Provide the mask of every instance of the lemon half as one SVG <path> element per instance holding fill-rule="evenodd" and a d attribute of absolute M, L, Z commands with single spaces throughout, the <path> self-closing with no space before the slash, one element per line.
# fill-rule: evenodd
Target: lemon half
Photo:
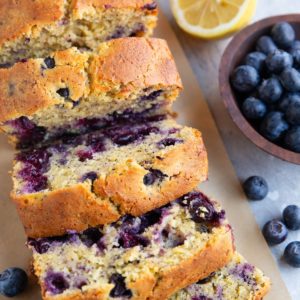
<path fill-rule="evenodd" d="M 249 23 L 255 12 L 257 0 L 170 0 L 173 13 L 179 26 L 187 32 L 198 37 L 209 39 L 221 37 L 238 30 Z"/>

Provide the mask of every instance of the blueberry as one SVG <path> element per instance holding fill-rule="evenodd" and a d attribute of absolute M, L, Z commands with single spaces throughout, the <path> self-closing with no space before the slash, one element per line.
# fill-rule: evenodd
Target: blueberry
<path fill-rule="evenodd" d="M 70 287 L 70 286 L 67 280 L 64 275 L 65 274 L 60 273 L 50 272 L 46 275 L 45 280 L 45 287 L 47 291 L 55 295 L 61 294 L 62 293 Z"/>
<path fill-rule="evenodd" d="M 247 55 L 245 60 L 245 64 L 251 66 L 257 70 L 259 72 L 261 72 L 265 63 L 266 56 L 264 53 L 256 51 L 257 52 L 252 52 Z"/>
<path fill-rule="evenodd" d="M 287 263 L 292 266 L 298 268 L 300 267 L 300 243 L 299 241 L 295 241 L 290 243 L 289 243 L 285 249 L 284 253 L 284 257 Z"/>
<path fill-rule="evenodd" d="M 285 140 L 284 141 L 287 148 L 295 152 L 300 153 L 300 127 L 294 127 L 288 131 L 285 136 Z"/>
<path fill-rule="evenodd" d="M 117 273 L 111 275 L 109 282 L 115 284 L 114 288 L 110 291 L 110 295 L 109 296 L 113 298 L 122 297 L 122 299 L 128 299 L 132 297 L 132 293 L 130 289 L 127 289 L 125 281 L 125 279 L 121 274 Z"/>
<path fill-rule="evenodd" d="M 92 172 L 85 173 L 81 178 L 81 182 L 83 182 L 87 180 L 91 180 L 93 183 L 98 177 L 98 176 L 96 172 L 90 171 Z"/>
<path fill-rule="evenodd" d="M 293 49 L 294 50 L 300 49 L 300 40 L 294 40 L 291 45 L 289 49 L 290 53 Z"/>
<path fill-rule="evenodd" d="M 292 230 L 299 230 L 300 228 L 300 207 L 295 205 L 290 205 L 286 207 L 283 212 L 283 218 L 284 222 L 287 227 L 288 228 Z"/>
<path fill-rule="evenodd" d="M 157 144 L 160 149 L 178 144 L 180 144 L 184 142 L 182 139 L 170 138 L 166 138 L 158 142 L 158 144 Z"/>
<path fill-rule="evenodd" d="M 13 297 L 19 294 L 24 291 L 26 287 L 28 282 L 28 278 L 26 272 L 23 270 L 19 268 L 9 268 L 0 274 L 0 294 L 9 297 Z"/>
<path fill-rule="evenodd" d="M 268 185 L 265 179 L 259 176 L 251 176 L 244 182 L 243 187 L 243 188 L 248 199 L 253 200 L 261 200 L 265 198 L 267 196 L 268 192 Z"/>
<path fill-rule="evenodd" d="M 277 48 L 277 47 L 271 37 L 267 36 L 263 36 L 258 39 L 256 46 L 257 51 L 262 52 L 267 55 L 270 53 L 274 52 Z"/>
<path fill-rule="evenodd" d="M 265 104 L 265 103 L 258 99 L 253 97 L 250 97 L 244 100 L 242 107 L 242 110 L 244 114 L 247 119 L 259 119 L 265 116 L 266 112 L 267 112 L 267 108 Z"/>
<path fill-rule="evenodd" d="M 250 66 L 246 65 L 244 65 L 237 67 L 234 71 L 231 80 L 232 84 L 235 89 L 240 92 L 250 92 L 257 87 L 260 81 L 260 77 L 256 69 Z"/>
<path fill-rule="evenodd" d="M 293 28 L 289 23 L 285 22 L 282 22 L 275 25 L 274 25 L 271 31 L 271 34 L 273 39 L 278 46 L 284 49 L 290 47 L 295 39 L 295 32 Z"/>
<path fill-rule="evenodd" d="M 268 113 L 266 117 L 264 119 L 260 127 L 260 130 L 263 136 L 272 141 L 278 140 L 287 131 L 289 127 L 289 124 L 284 120 L 284 116 L 282 112 L 274 111 L 269 113 Z"/>
<path fill-rule="evenodd" d="M 290 103 L 287 108 L 286 111 L 285 115 L 288 122 L 293 125 L 300 125 L 300 102 L 292 102 L 294 103 Z"/>
<path fill-rule="evenodd" d="M 275 220 L 275 219 L 266 223 L 263 228 L 263 234 L 266 240 L 270 245 L 274 245 L 282 243 L 287 237 L 288 233 L 288 231 L 285 225 L 285 224 L 278 220 Z"/>
<path fill-rule="evenodd" d="M 44 62 L 48 69 L 53 69 L 55 66 L 55 62 L 54 58 L 50 57 L 48 57 L 44 59 Z"/>
<path fill-rule="evenodd" d="M 143 179 L 143 183 L 148 186 L 148 185 L 152 185 L 156 182 L 158 181 L 159 182 L 163 181 L 164 178 L 168 176 L 167 175 L 163 173 L 159 170 L 155 169 L 151 169 L 150 168 L 149 173 L 146 174 Z"/>
<path fill-rule="evenodd" d="M 89 228 L 82 232 L 82 233 L 80 236 L 80 240 L 88 247 L 90 247 L 97 243 L 103 236 L 102 232 L 98 229 L 100 228 Z"/>
<path fill-rule="evenodd" d="M 292 92 L 296 92 L 300 91 L 300 74 L 296 69 L 292 68 L 287 68 L 281 73 L 280 78 L 282 84 L 286 90 Z"/>
<path fill-rule="evenodd" d="M 286 93 L 282 98 L 279 103 L 278 107 L 281 111 L 286 112 L 290 104 L 295 103 L 295 102 L 300 103 L 300 93 Z"/>
<path fill-rule="evenodd" d="M 61 97 L 65 98 L 69 98 L 70 93 L 68 88 L 61 88 L 57 90 L 57 95 L 58 93 Z"/>
<path fill-rule="evenodd" d="M 266 59 L 266 65 L 269 71 L 276 73 L 280 73 L 281 72 L 286 68 L 292 67 L 293 63 L 293 59 L 292 55 L 287 52 L 278 49 L 271 53 L 269 53 Z"/>
<path fill-rule="evenodd" d="M 283 92 L 283 90 L 282 86 L 277 78 L 270 78 L 268 79 L 263 81 L 259 88 L 259 95 L 261 99 L 268 103 L 272 103 L 277 102 L 280 98 Z"/>
<path fill-rule="evenodd" d="M 294 63 L 295 66 L 300 67 L 300 49 L 294 49 L 290 51 L 291 56 L 292 55 Z"/>

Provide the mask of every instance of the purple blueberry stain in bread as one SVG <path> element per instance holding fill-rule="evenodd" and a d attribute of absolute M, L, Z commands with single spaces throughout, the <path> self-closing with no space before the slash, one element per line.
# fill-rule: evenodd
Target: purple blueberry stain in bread
<path fill-rule="evenodd" d="M 131 248 L 139 245 L 145 247 L 147 247 L 148 246 L 150 242 L 147 238 L 142 236 L 142 235 L 137 234 L 128 232 L 121 232 L 120 235 L 118 242 L 121 247 L 127 249 L 127 248 Z"/>
<path fill-rule="evenodd" d="M 98 177 L 98 176 L 96 172 L 90 171 L 92 172 L 89 172 L 85 174 L 82 176 L 80 181 L 83 182 L 87 180 L 91 180 L 93 183 Z"/>
<path fill-rule="evenodd" d="M 255 285 L 256 282 L 254 281 L 253 276 L 254 266 L 253 266 L 248 263 L 245 263 L 241 264 L 237 264 L 234 268 L 230 270 L 230 274 L 231 274 L 241 279 L 248 284 L 253 285 Z"/>
<path fill-rule="evenodd" d="M 78 289 L 82 289 L 82 287 L 86 286 L 88 284 L 86 278 L 85 278 L 81 276 L 81 277 L 76 278 L 74 282 L 74 287 L 76 287 Z"/>
<path fill-rule="evenodd" d="M 157 4 L 154 0 L 152 3 L 149 3 L 143 6 L 143 9 L 151 10 L 155 10 L 157 8 Z"/>
<path fill-rule="evenodd" d="M 148 173 L 144 176 L 143 181 L 144 185 L 148 186 L 152 185 L 157 182 L 162 182 L 166 176 L 167 178 L 168 176 L 159 170 L 155 169 L 149 169 L 149 173 Z"/>
<path fill-rule="evenodd" d="M 154 91 L 147 95 L 143 95 L 141 98 L 142 101 L 148 100 L 152 101 L 156 99 L 161 95 L 163 91 L 161 90 L 156 90 L 158 91 Z"/>
<path fill-rule="evenodd" d="M 86 162 L 84 161 L 89 160 L 93 159 L 93 152 L 90 150 L 80 150 L 78 151 L 77 151 L 76 155 L 77 155 L 80 162 Z"/>
<path fill-rule="evenodd" d="M 70 287 L 70 285 L 66 278 L 66 276 L 61 272 L 55 272 L 49 271 L 45 279 L 45 287 L 46 291 L 54 295 L 57 295 L 62 293 Z"/>
<path fill-rule="evenodd" d="M 99 228 L 90 228 L 82 232 L 79 236 L 81 241 L 89 248 L 95 244 L 97 244 L 103 236 L 103 235 Z"/>
<path fill-rule="evenodd" d="M 182 139 L 170 138 L 166 138 L 164 139 L 159 142 L 158 143 L 158 148 L 161 149 L 165 148 L 166 147 L 173 146 L 177 144 L 180 144 L 184 142 Z"/>
<path fill-rule="evenodd" d="M 129 37 L 134 37 L 138 36 L 142 34 L 146 31 L 146 28 L 143 23 L 137 23 L 133 28 L 129 34 Z"/>
<path fill-rule="evenodd" d="M 131 290 L 126 287 L 125 279 L 121 274 L 117 273 L 116 273 L 112 275 L 111 276 L 109 282 L 114 284 L 115 285 L 113 289 L 110 291 L 110 295 L 109 296 L 113 298 L 129 299 L 133 296 Z"/>
<path fill-rule="evenodd" d="M 103 135 L 95 134 L 91 133 L 93 134 L 89 134 L 86 141 L 86 146 L 89 146 L 92 150 L 92 151 L 97 153 L 105 151 L 105 138 Z"/>
<path fill-rule="evenodd" d="M 170 228 L 164 228 L 161 233 L 161 239 L 162 243 L 165 248 L 174 248 L 183 245 L 186 238 L 181 232 L 175 232 Z"/>
<path fill-rule="evenodd" d="M 125 34 L 125 28 L 121 26 L 118 26 L 115 30 L 113 34 L 108 37 L 107 36 L 107 40 L 115 39 L 123 37 Z"/>

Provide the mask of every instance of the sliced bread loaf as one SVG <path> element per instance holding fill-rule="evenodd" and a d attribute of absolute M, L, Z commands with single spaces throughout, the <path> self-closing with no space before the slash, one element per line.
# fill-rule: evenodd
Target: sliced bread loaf
<path fill-rule="evenodd" d="M 82 231 L 90 226 L 109 223 L 117 220 L 121 215 L 128 214 L 137 216 L 167 203 L 188 192 L 197 186 L 199 182 L 206 180 L 208 171 L 207 154 L 199 131 L 178 125 L 173 119 L 163 115 L 150 116 L 136 115 L 135 117 L 116 122 L 111 126 L 104 129 L 81 136 L 67 138 L 49 146 L 21 152 L 16 155 L 13 173 L 14 187 L 12 197 L 16 204 L 27 234 L 32 237 L 50 236 L 63 234 L 68 230 Z"/>
<path fill-rule="evenodd" d="M 31 59 L 23 63 L 19 63 L 8 69 L 0 69 L 0 129 L 9 134 L 19 148 L 27 148 L 44 142 L 48 142 L 64 135 L 83 133 L 108 126 L 120 117 L 127 118 L 137 113 L 151 114 L 163 111 L 166 112 L 182 88 L 181 81 L 172 56 L 165 41 L 158 39 L 134 38 L 123 38 L 101 44 L 96 54 L 81 52 L 74 48 L 68 50 L 56 52 L 43 59 Z"/>
<path fill-rule="evenodd" d="M 195 284 L 191 285 L 172 296 L 170 300 L 249 300 L 261 300 L 269 292 L 270 286 L 270 279 L 265 276 L 261 270 L 250 264 L 239 254 L 236 252 L 231 262 L 221 269 L 213 273 L 206 278 L 201 280 Z"/>
<path fill-rule="evenodd" d="M 233 255 L 234 251 L 231 229 L 225 218 L 225 214 L 218 204 L 210 200 L 198 191 L 194 191 L 167 205 L 139 217 L 124 216 L 118 222 L 98 228 L 91 228 L 79 234 L 71 232 L 64 236 L 51 238 L 35 239 L 29 239 L 28 244 L 33 250 L 33 260 L 34 270 L 41 286 L 43 299 L 52 300 L 68 299 L 95 300 L 121 299 L 156 300 L 168 299 L 173 293 L 207 276 L 230 261 Z"/>
<path fill-rule="evenodd" d="M 6 67 L 18 61 L 35 57 L 45 57 L 54 51 L 67 49 L 75 46 L 84 49 L 96 50 L 99 43 L 110 39 L 133 36 L 147 36 L 151 35 L 157 21 L 157 6 L 154 0 L 108 0 L 58 0 L 54 1 L 44 0 L 35 1 L 29 0 L 20 0 L 16 1 L 6 0 L 0 0 L 0 63 L 2 67 Z"/>

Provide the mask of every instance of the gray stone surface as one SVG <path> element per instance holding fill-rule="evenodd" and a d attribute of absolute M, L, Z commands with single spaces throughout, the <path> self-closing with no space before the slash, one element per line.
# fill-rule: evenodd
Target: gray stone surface
<path fill-rule="evenodd" d="M 268 181 L 270 188 L 270 192 L 268 196 L 264 201 L 251 203 L 252 209 L 260 228 L 270 219 L 280 217 L 283 209 L 290 204 L 300 204 L 300 166 L 291 164 L 280 160 L 266 153 L 259 149 L 243 135 L 231 120 L 219 96 L 218 81 L 218 66 L 223 52 L 230 39 L 225 39 L 217 41 L 202 41 L 192 37 L 180 30 L 176 24 L 170 12 L 168 1 L 163 0 L 159 1 L 165 13 L 168 17 L 175 32 L 185 52 L 196 75 L 203 92 L 212 112 L 231 160 L 235 168 L 237 174 L 241 181 L 252 175 L 261 175 Z M 287 241 L 278 246 L 272 247 L 272 252 L 278 264 L 283 278 L 293 299 L 300 300 L 300 269 L 295 269 L 290 267 L 283 262 L 282 257 L 285 246 L 290 242 L 296 240 L 300 240 L 300 231 L 290 232 Z M 300 12 L 300 1 L 296 0 L 258 0 L 258 7 L 253 21 L 259 20 L 268 16 Z"/>

